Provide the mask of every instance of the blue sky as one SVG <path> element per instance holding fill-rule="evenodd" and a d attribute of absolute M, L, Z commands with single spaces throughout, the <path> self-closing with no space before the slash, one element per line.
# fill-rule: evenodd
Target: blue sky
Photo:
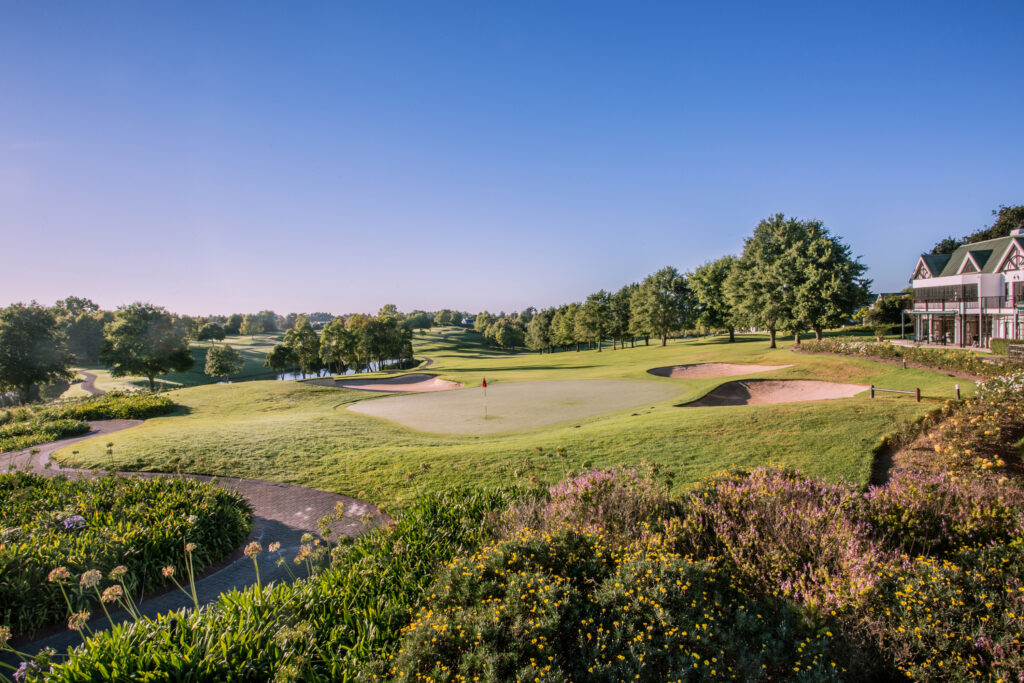
<path fill-rule="evenodd" d="M 410 309 L 510 310 L 559 304 L 637 280 L 667 264 L 685 271 L 726 253 L 737 253 L 759 220 L 774 213 L 821 219 L 867 263 L 877 291 L 903 288 L 919 253 L 947 234 L 962 235 L 988 224 L 997 205 L 1024 203 L 1024 42 L 1019 39 L 1024 3 L 752 3 L 448 2 L 426 3 L 80 2 L 0 2 L 0 305 L 33 299 L 48 303 L 71 294 L 91 297 L 106 308 L 142 299 L 191 315 L 253 310 L 371 312 L 388 302 Z"/>

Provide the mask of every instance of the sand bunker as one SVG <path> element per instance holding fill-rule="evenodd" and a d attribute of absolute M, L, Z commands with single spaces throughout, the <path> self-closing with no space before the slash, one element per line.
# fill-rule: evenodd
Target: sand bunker
<path fill-rule="evenodd" d="M 649 405 L 679 396 L 682 388 L 673 384 L 650 381 L 610 380 L 569 380 L 565 381 L 540 381 L 493 384 L 487 388 L 487 415 L 485 419 L 483 389 L 479 387 L 433 394 L 399 396 L 361 401 L 346 408 L 351 411 L 387 419 L 418 431 L 453 434 L 486 434 L 519 431 L 582 420 L 591 417 Z"/>
<path fill-rule="evenodd" d="M 684 405 L 687 407 L 714 407 L 748 405 L 758 405 L 814 401 L 851 397 L 867 390 L 867 386 L 855 384 L 844 384 L 821 381 L 795 380 L 790 381 L 778 380 L 749 380 L 728 382 L 718 387 L 700 399 Z"/>
<path fill-rule="evenodd" d="M 422 373 L 416 373 L 391 377 L 372 379 L 359 379 L 349 376 L 338 378 L 326 378 L 309 380 L 308 383 L 338 388 L 380 392 L 432 392 L 456 389 L 462 386 L 458 383 L 441 379 L 435 375 Z"/>
<path fill-rule="evenodd" d="M 673 378 L 711 378 L 744 375 L 781 369 L 790 367 L 793 365 L 760 365 L 717 363 L 705 363 L 685 365 L 669 366 L 650 369 L 646 372 L 657 376 Z"/>

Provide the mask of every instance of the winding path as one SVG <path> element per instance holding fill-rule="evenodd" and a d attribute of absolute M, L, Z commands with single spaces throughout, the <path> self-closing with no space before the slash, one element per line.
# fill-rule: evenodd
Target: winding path
<path fill-rule="evenodd" d="M 265 547 L 275 541 L 281 543 L 281 552 L 294 575 L 302 574 L 291 561 L 299 549 L 301 537 L 308 532 L 319 537 L 318 519 L 334 512 L 338 502 L 345 506 L 342 519 L 332 524 L 332 539 L 341 534 L 357 536 L 390 520 L 372 504 L 337 494 L 293 485 L 255 480 L 220 477 L 215 480 L 219 486 L 242 493 L 253 508 L 253 527 L 247 542 L 260 541 Z M 113 433 L 142 424 L 136 420 L 106 420 L 92 422 L 93 431 L 85 435 L 40 445 L 30 449 L 0 455 L 0 465 L 6 469 L 9 464 L 44 475 L 99 476 L 101 471 L 63 468 L 49 458 L 55 450 L 86 439 Z M 222 592 L 254 585 L 256 580 L 254 562 L 239 551 L 201 575 L 195 586 L 200 604 L 207 604 L 217 599 Z M 150 596 L 139 605 L 142 613 L 148 616 L 193 606 L 191 599 L 175 589 Z M 82 642 L 77 632 L 59 628 L 53 634 L 28 643 L 14 644 L 17 649 L 33 654 L 45 647 L 52 647 L 61 652 Z M 261 583 L 288 581 L 292 578 L 287 569 L 277 566 L 278 556 L 265 552 L 259 558 Z M 109 628 L 108 620 L 104 617 L 90 621 L 93 632 Z M 209 482 L 215 478 L 199 475 L 180 475 L 188 479 Z M 124 473 L 142 477 L 179 476 L 159 473 Z M 115 621 L 125 621 L 128 616 L 113 614 Z"/>
<path fill-rule="evenodd" d="M 78 374 L 82 376 L 83 380 L 81 384 L 81 389 L 87 393 L 94 396 L 98 395 L 102 395 L 106 393 L 105 391 L 99 389 L 94 385 L 97 378 L 95 374 L 85 371 L 79 370 Z"/>

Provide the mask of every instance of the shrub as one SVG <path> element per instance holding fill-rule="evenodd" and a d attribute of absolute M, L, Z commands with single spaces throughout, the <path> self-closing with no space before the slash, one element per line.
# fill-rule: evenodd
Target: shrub
<path fill-rule="evenodd" d="M 897 345 L 886 342 L 871 342 L 856 339 L 828 338 L 819 341 L 806 342 L 802 346 L 802 352 L 831 353 L 889 360 L 904 360 L 940 370 L 958 372 L 980 377 L 994 377 L 1022 366 L 1014 361 L 1002 361 L 992 358 L 987 359 L 976 353 L 970 351 L 957 349 L 940 349 Z"/>
<path fill-rule="evenodd" d="M 677 549 L 701 557 L 724 557 L 755 586 L 766 593 L 792 600 L 803 606 L 809 617 L 817 618 L 829 611 L 859 606 L 876 585 L 878 573 L 895 561 L 893 554 L 885 552 L 872 537 L 868 525 L 858 520 L 861 496 L 853 487 L 831 484 L 806 478 L 791 470 L 775 467 L 761 467 L 751 471 L 737 470 L 717 476 L 697 486 L 685 499 L 680 524 L 673 532 Z"/>
<path fill-rule="evenodd" d="M 505 681 L 514 680 L 594 681 L 756 679 L 815 680 L 841 679 L 845 673 L 833 654 L 844 649 L 824 632 L 812 633 L 792 610 L 745 594 L 741 577 L 709 562 L 683 558 L 650 536 L 627 549 L 615 548 L 597 533 L 565 526 L 554 533 L 527 532 L 451 563 L 432 586 L 414 621 L 406 628 L 399 652 L 371 668 L 363 680 Z"/>
<path fill-rule="evenodd" d="M 61 439 L 86 433 L 90 431 L 90 427 L 86 422 L 70 419 L 58 419 L 47 421 L 35 418 L 22 422 L 13 422 L 0 426 L 0 453 L 20 450 L 38 444 Z"/>
<path fill-rule="evenodd" d="M 198 544 L 193 556 L 196 569 L 205 567 L 233 550 L 247 535 L 252 514 L 240 494 L 185 479 L 139 479 L 111 476 L 95 479 L 69 479 L 16 472 L 0 476 L 0 620 L 16 634 L 25 634 L 66 619 L 68 610 L 60 586 L 47 580 L 50 571 L 65 566 L 74 579 L 88 570 L 99 570 L 105 577 L 116 565 L 126 566 L 125 585 L 134 595 L 162 584 L 161 567 L 183 561 L 185 542 Z M 74 610 L 90 610 L 97 606 L 95 591 L 74 589 L 69 596 Z"/>
<path fill-rule="evenodd" d="M 990 348 L 993 353 L 999 356 L 1009 356 L 1009 345 L 1024 345 L 1024 340 L 1019 339 L 997 338 L 992 338 L 990 344 Z"/>

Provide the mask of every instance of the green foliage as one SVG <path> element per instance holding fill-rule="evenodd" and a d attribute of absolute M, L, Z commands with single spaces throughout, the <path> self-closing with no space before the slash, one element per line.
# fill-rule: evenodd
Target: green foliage
<path fill-rule="evenodd" d="M 729 300 L 725 292 L 725 283 L 737 260 L 735 256 L 727 255 L 715 261 L 706 263 L 695 270 L 687 279 L 693 296 L 696 316 L 695 322 L 710 330 L 728 328 L 731 342 L 734 338 L 734 330 L 735 324 Z"/>
<path fill-rule="evenodd" d="M 156 376 L 174 370 L 183 372 L 192 368 L 195 362 L 187 343 L 187 331 L 182 323 L 164 309 L 150 304 L 136 303 L 119 308 L 115 315 L 115 320 L 105 328 L 105 341 L 100 354 L 101 360 L 111 368 L 111 373 L 114 377 L 140 375 L 148 378 L 151 391 L 155 386 L 154 380 Z"/>
<path fill-rule="evenodd" d="M 205 610 L 169 614 L 112 629 L 92 637 L 87 648 L 72 652 L 67 661 L 55 666 L 47 681 L 73 681 L 126 676 L 205 680 L 239 677 L 250 680 L 272 680 L 278 677 L 307 681 L 351 680 L 369 659 L 392 651 L 437 568 L 458 554 L 471 551 L 491 537 L 490 517 L 507 506 L 513 494 L 456 489 L 419 498 L 394 524 L 369 533 L 356 543 L 337 547 L 330 567 L 315 577 L 290 583 L 227 593 Z"/>
<path fill-rule="evenodd" d="M 931 252 L 933 254 L 942 254 L 951 253 L 956 250 L 959 246 L 1008 236 L 1011 230 L 1024 227 L 1024 205 L 1007 206 L 1001 205 L 990 213 L 996 218 L 992 225 L 979 230 L 958 240 L 951 236 L 943 239 L 934 246 Z"/>
<path fill-rule="evenodd" d="M 940 349 L 897 345 L 887 342 L 869 342 L 861 340 L 836 337 L 805 344 L 803 350 L 807 352 L 824 353 L 831 353 L 889 360 L 905 359 L 910 362 L 939 370 L 960 372 L 981 377 L 994 377 L 1020 366 L 1018 362 L 984 358 L 979 354 L 964 350 L 954 349 Z"/>
<path fill-rule="evenodd" d="M 113 320 L 113 314 L 108 311 L 101 311 L 98 305 L 88 299 L 71 296 L 57 302 L 54 307 L 58 323 L 66 335 L 68 350 L 73 354 L 77 363 L 96 363 L 103 342 L 103 330 L 105 325 Z"/>
<path fill-rule="evenodd" d="M 264 332 L 264 320 L 260 317 L 256 315 L 246 315 L 241 322 L 239 329 L 239 334 L 250 336 Z"/>
<path fill-rule="evenodd" d="M 540 311 L 535 314 L 527 325 L 526 334 L 524 343 L 528 349 L 540 351 L 549 350 L 553 347 L 553 337 L 552 324 L 555 313 L 555 309 L 549 308 Z"/>
<path fill-rule="evenodd" d="M 324 329 L 320 339 L 319 355 L 324 364 L 333 368 L 335 372 L 343 372 L 351 365 L 358 364 L 358 340 L 356 334 L 347 328 L 343 319 L 335 318 Z"/>
<path fill-rule="evenodd" d="M 990 348 L 993 353 L 998 356 L 1009 356 L 1009 345 L 1024 345 L 1024 340 L 1020 339 L 994 338 L 990 342 Z"/>
<path fill-rule="evenodd" d="M 602 351 L 602 342 L 612 325 L 610 303 L 610 298 L 607 292 L 602 290 L 588 296 L 587 300 L 580 309 L 576 322 L 578 338 L 597 344 L 597 351 Z"/>
<path fill-rule="evenodd" d="M 297 358 L 291 349 L 287 346 L 283 344 L 276 344 L 273 348 L 266 356 L 264 363 L 265 367 L 281 372 L 297 364 Z"/>
<path fill-rule="evenodd" d="M 244 316 L 241 314 L 231 314 L 225 323 L 224 330 L 226 335 L 236 335 L 240 333 L 241 326 L 244 321 Z"/>
<path fill-rule="evenodd" d="M 98 608 L 97 593 L 78 586 L 78 575 L 88 570 L 99 570 L 105 577 L 118 564 L 126 567 L 125 585 L 135 594 L 163 584 L 162 567 L 183 562 L 186 541 L 198 545 L 192 556 L 197 570 L 215 562 L 235 548 L 247 535 L 252 515 L 241 495 L 206 484 L 180 479 L 133 479 L 111 476 L 95 479 L 50 478 L 19 472 L 0 476 L 0 620 L 17 634 L 25 634 L 65 619 L 68 608 L 59 585 L 46 579 L 55 567 L 67 567 L 74 583 L 64 586 L 73 611 Z"/>
<path fill-rule="evenodd" d="M 673 267 L 665 267 L 646 278 L 631 295 L 630 308 L 632 313 L 631 328 L 634 333 L 640 336 L 660 336 L 662 346 L 665 346 L 668 335 L 679 330 L 690 321 L 693 305 L 692 298 L 685 275 L 681 274 Z"/>
<path fill-rule="evenodd" d="M 240 372 L 244 365 L 244 360 L 241 355 L 229 345 L 212 346 L 208 351 L 204 370 L 206 374 L 212 377 L 222 377 L 226 379 L 231 375 Z"/>
<path fill-rule="evenodd" d="M 288 347 L 298 362 L 302 373 L 311 373 L 320 369 L 320 340 L 317 334 L 313 329 L 307 317 L 303 315 L 298 317 L 294 326 L 285 333 L 284 340 L 284 345 Z"/>
<path fill-rule="evenodd" d="M 36 418 L 25 421 L 21 421 L 0 425 L 0 453 L 20 450 L 35 445 L 86 433 L 91 429 L 85 421 L 70 419 L 48 419 Z"/>
<path fill-rule="evenodd" d="M 226 335 L 225 328 L 215 323 L 211 322 L 203 325 L 199 330 L 195 339 L 202 341 L 213 340 L 219 341 L 225 339 Z"/>
<path fill-rule="evenodd" d="M 0 310 L 0 393 L 6 390 L 18 390 L 23 403 L 32 400 L 32 386 L 74 377 L 70 367 L 72 356 L 66 346 L 65 337 L 52 311 L 33 302 L 28 305 L 17 303 Z"/>

